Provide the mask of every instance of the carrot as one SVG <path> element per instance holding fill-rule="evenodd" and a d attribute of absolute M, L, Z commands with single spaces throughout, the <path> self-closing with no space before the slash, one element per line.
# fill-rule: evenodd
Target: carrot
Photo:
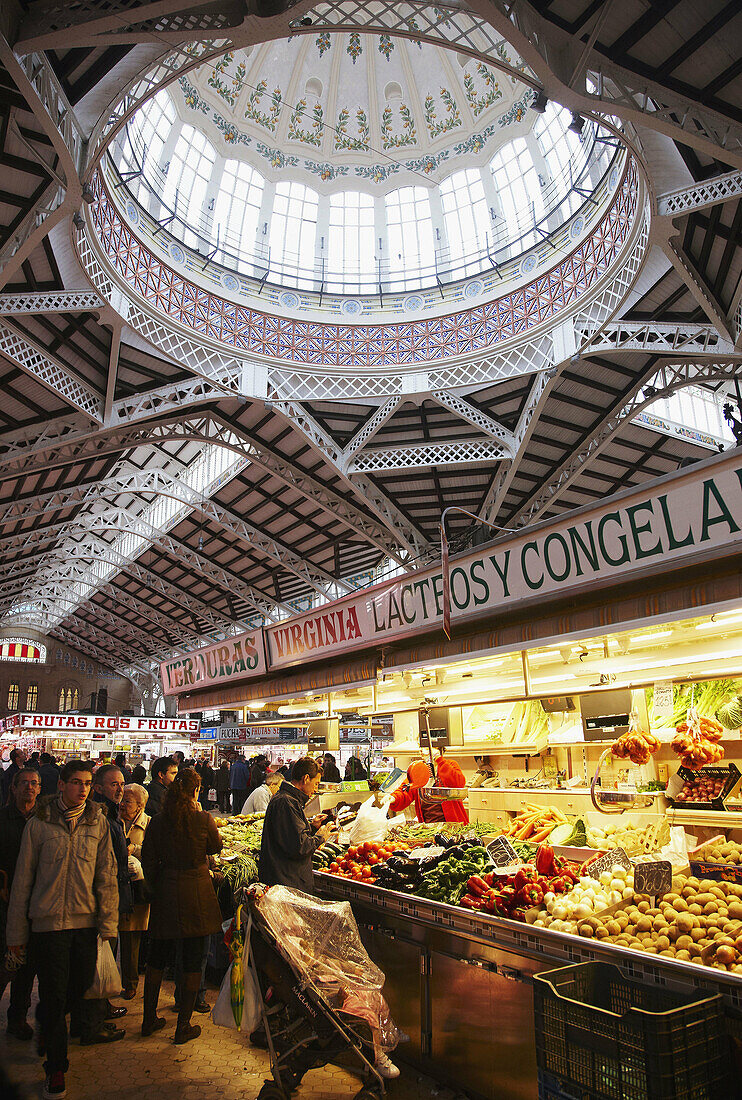
<path fill-rule="evenodd" d="M 534 830 L 534 826 L 532 822 L 530 822 L 522 829 L 517 839 L 525 840 L 530 837 Z"/>
<path fill-rule="evenodd" d="M 536 844 L 541 843 L 548 837 L 554 827 L 553 825 L 548 825 L 535 834 L 530 838 L 532 843 Z"/>

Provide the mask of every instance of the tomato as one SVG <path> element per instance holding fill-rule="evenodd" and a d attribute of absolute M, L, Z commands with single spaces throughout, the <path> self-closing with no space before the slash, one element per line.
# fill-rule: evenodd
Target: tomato
<path fill-rule="evenodd" d="M 337 874 L 338 870 L 339 870 L 339 866 L 337 862 L 332 862 L 329 867 L 330 873 Z"/>
<path fill-rule="evenodd" d="M 348 858 L 352 860 L 356 859 L 359 853 L 358 847 L 354 846 L 349 847 L 347 854 Z"/>
<path fill-rule="evenodd" d="M 369 865 L 373 866 L 379 862 L 380 857 L 376 854 L 372 853 L 369 857 L 368 861 Z"/>

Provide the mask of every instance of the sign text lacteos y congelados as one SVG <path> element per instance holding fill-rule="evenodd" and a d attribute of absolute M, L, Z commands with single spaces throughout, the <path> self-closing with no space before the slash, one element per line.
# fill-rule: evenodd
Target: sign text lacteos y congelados
<path fill-rule="evenodd" d="M 530 600 L 573 594 L 583 587 L 605 584 L 656 566 L 657 572 L 707 556 L 719 556 L 742 542 L 742 460 L 733 452 L 655 484 L 621 493 L 594 507 L 508 539 L 450 562 L 451 616 L 454 623 L 487 616 Z M 422 633 L 441 627 L 443 610 L 443 582 L 440 568 L 408 574 L 265 629 L 269 669 L 277 669 Z M 162 665 L 165 694 L 174 694 L 215 683 L 261 675 L 266 670 L 259 630 L 252 635 L 231 639 Z M 249 661 L 244 638 L 251 638 Z"/>

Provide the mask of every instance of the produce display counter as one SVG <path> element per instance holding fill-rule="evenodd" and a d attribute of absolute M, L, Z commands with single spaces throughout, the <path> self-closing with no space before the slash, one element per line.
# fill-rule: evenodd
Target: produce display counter
<path fill-rule="evenodd" d="M 577 962 L 602 960 L 619 966 L 625 977 L 645 985 L 655 985 L 685 993 L 701 990 L 722 994 L 730 1035 L 742 1036 L 742 977 L 738 974 L 641 953 L 606 943 L 577 937 L 379 888 L 329 874 L 316 873 L 317 890 L 326 898 L 350 901 L 369 953 L 387 976 L 385 993 L 397 1025 L 410 1036 L 410 1043 L 402 1045 L 395 1056 L 482 1100 L 538 1100 L 532 981 L 533 974 Z"/>

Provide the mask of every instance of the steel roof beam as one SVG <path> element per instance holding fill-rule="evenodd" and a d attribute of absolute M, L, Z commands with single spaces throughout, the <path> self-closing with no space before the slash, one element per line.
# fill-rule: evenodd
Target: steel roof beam
<path fill-rule="evenodd" d="M 349 473 L 392 471 L 449 465 L 468 465 L 474 463 L 488 463 L 510 458 L 511 450 L 495 440 L 475 440 L 465 440 L 435 441 L 423 444 L 370 449 L 361 452 L 350 462 Z"/>
<path fill-rule="evenodd" d="M 475 407 L 469 402 L 455 394 L 444 390 L 437 390 L 430 393 L 430 398 L 441 406 L 482 431 L 486 435 L 499 444 L 503 452 L 502 457 L 512 456 L 515 452 L 515 438 L 512 432 L 488 415 Z"/>
<path fill-rule="evenodd" d="M 575 483 L 589 465 L 608 447 L 624 424 L 654 402 L 690 385 L 706 382 L 731 380 L 738 376 L 740 369 L 739 362 L 693 363 L 663 366 L 657 369 L 655 364 L 637 381 L 619 405 L 593 428 L 588 439 L 547 478 L 547 483 L 540 487 L 509 519 L 510 525 L 526 526 L 538 521 L 556 502 L 569 487 Z M 646 388 L 648 396 L 641 394 Z"/>
<path fill-rule="evenodd" d="M 98 423 L 103 422 L 103 400 L 93 389 L 70 373 L 68 369 L 51 354 L 6 323 L 0 322 L 0 352 L 12 364 L 41 383 L 54 394 Z"/>
<path fill-rule="evenodd" d="M 716 327 L 710 324 L 615 321 L 608 323 L 597 332 L 593 332 L 593 325 L 578 318 L 574 324 L 582 356 L 597 353 L 604 355 L 617 352 L 638 351 L 650 353 L 655 356 L 670 355 L 676 357 L 679 351 L 692 356 L 703 355 L 716 356 L 734 354 L 733 343 L 720 334 Z"/>
<path fill-rule="evenodd" d="M 659 215 L 673 218 L 683 214 L 704 209 L 742 196 L 742 172 L 736 171 L 717 176 L 692 185 L 659 195 L 657 199 L 657 209 Z"/>
<path fill-rule="evenodd" d="M 0 316 L 29 315 L 56 313 L 98 311 L 107 306 L 96 291 L 87 290 L 73 291 L 31 292 L 0 295 Z"/>
<path fill-rule="evenodd" d="M 733 343 L 734 339 L 731 327 L 724 310 L 720 303 L 708 286 L 704 278 L 686 252 L 675 240 L 661 240 L 661 248 L 697 303 L 721 335 Z"/>

